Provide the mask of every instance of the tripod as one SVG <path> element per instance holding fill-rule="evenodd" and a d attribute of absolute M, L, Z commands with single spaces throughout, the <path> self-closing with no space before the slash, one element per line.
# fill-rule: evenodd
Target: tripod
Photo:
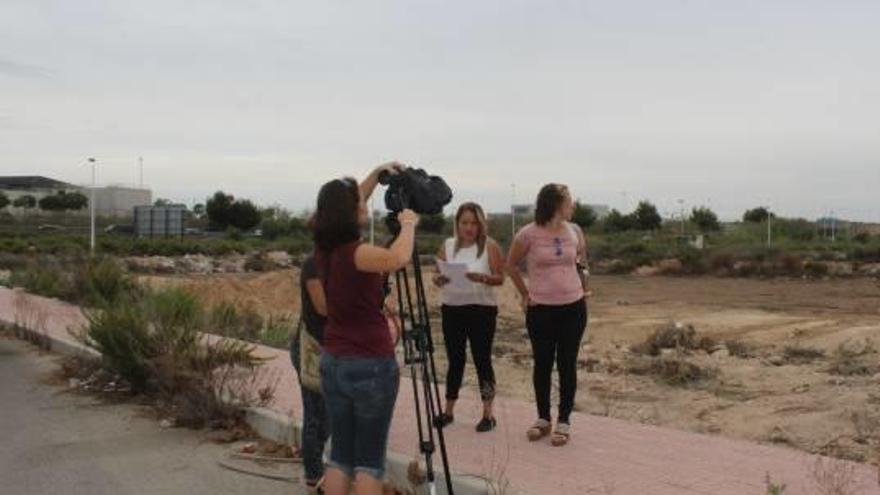
<path fill-rule="evenodd" d="M 449 464 L 442 424 L 439 419 L 441 400 L 434 357 L 434 348 L 420 259 L 418 249 L 414 247 L 413 254 L 413 270 L 414 288 L 411 284 L 407 268 L 396 271 L 395 276 L 405 364 L 410 370 L 418 429 L 420 454 L 424 455 L 427 479 L 431 495 L 436 495 L 436 487 L 433 458 L 439 444 L 448 495 L 453 495 L 453 490 Z M 435 429 L 437 441 L 435 444 Z"/>

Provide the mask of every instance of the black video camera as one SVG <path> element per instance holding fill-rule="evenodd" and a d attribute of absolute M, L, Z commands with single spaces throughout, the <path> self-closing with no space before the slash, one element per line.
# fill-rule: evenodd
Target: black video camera
<path fill-rule="evenodd" d="M 452 191 L 443 178 L 436 176 L 431 176 L 423 169 L 407 168 L 396 174 L 385 172 L 381 173 L 379 177 L 380 184 L 389 186 L 385 194 L 386 208 L 394 214 L 408 208 L 421 215 L 435 215 L 441 213 L 444 207 L 451 202 L 453 195 Z"/>

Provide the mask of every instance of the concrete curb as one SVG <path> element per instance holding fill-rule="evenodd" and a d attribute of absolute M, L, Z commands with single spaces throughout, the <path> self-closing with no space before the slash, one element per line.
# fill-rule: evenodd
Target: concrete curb
<path fill-rule="evenodd" d="M 302 424 L 293 418 L 267 408 L 248 408 L 246 412 L 246 421 L 255 431 L 262 438 L 282 444 L 299 446 Z M 15 323 L 0 317 L 0 324 L 14 327 L 19 331 L 24 331 L 33 337 L 47 342 L 49 351 L 62 355 L 90 359 L 100 359 L 101 355 L 95 350 L 78 343 L 43 334 L 19 326 Z M 408 479 L 408 468 L 414 457 L 388 451 L 386 465 L 386 480 L 397 487 L 407 489 L 414 495 L 426 495 L 430 493 L 429 487 L 425 485 L 414 487 Z M 513 495 L 527 495 L 509 488 L 502 491 L 491 486 L 486 480 L 473 475 L 453 475 L 453 488 L 456 495 L 491 495 L 497 493 L 507 493 Z M 439 454 L 435 455 L 436 494 L 447 495 Z"/>
<path fill-rule="evenodd" d="M 246 421 L 261 437 L 278 443 L 299 446 L 299 440 L 301 432 L 301 423 L 290 417 L 267 408 L 251 408 L 246 411 Z M 389 452 L 386 463 L 386 479 L 396 487 L 409 489 L 414 495 L 426 494 L 430 493 L 427 486 L 413 487 L 408 478 L 409 465 L 414 459 L 407 455 Z M 467 476 L 453 475 L 453 489 L 456 495 L 489 495 L 495 493 L 486 481 L 475 476 Z M 439 453 L 435 457 L 435 465 L 437 494 L 443 495 L 447 494 L 445 479 L 442 474 Z M 512 493 L 509 489 L 504 493 Z"/>

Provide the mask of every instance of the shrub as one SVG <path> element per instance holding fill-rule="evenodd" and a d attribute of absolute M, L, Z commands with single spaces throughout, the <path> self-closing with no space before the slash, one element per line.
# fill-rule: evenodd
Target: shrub
<path fill-rule="evenodd" d="M 829 273 L 829 269 L 827 265 L 822 262 L 813 261 L 809 261 L 804 264 L 803 269 L 804 273 L 809 276 L 815 278 L 821 278 L 827 276 Z"/>
<path fill-rule="evenodd" d="M 707 351 L 713 350 L 718 343 L 710 337 L 704 336 L 699 336 L 692 325 L 685 325 L 678 323 L 669 323 L 658 328 L 643 342 L 633 347 L 633 351 L 639 354 L 643 354 L 653 356 L 659 356 L 662 349 L 675 349 L 685 351 L 690 351 L 699 349 Z"/>
<path fill-rule="evenodd" d="M 798 344 L 791 345 L 784 347 L 783 356 L 787 362 L 795 364 L 806 364 L 825 357 L 825 352 L 819 349 L 809 347 L 805 347 Z"/>
<path fill-rule="evenodd" d="M 90 306 L 97 306 L 102 307 L 115 304 L 126 298 L 134 296 L 140 290 L 118 263 L 108 258 L 93 260 L 88 260 L 78 267 L 74 267 L 74 274 L 73 283 L 77 301 Z"/>
<path fill-rule="evenodd" d="M 255 400 L 247 392 L 251 390 L 255 379 L 254 368 L 263 361 L 254 355 L 254 347 L 240 340 L 207 338 L 203 333 L 206 321 L 202 309 L 194 296 L 180 289 L 169 289 L 146 294 L 141 298 L 122 299 L 119 303 L 87 312 L 89 324 L 80 338 L 87 345 L 101 353 L 105 367 L 128 381 L 134 391 L 158 396 L 165 402 L 174 405 L 180 423 L 192 426 L 201 426 L 210 421 L 223 419 L 239 413 L 239 407 L 247 404 L 235 402 Z M 262 398 L 269 397 L 269 392 L 260 393 Z"/>
<path fill-rule="evenodd" d="M 684 387 L 703 382 L 717 377 L 718 373 L 717 369 L 701 367 L 694 363 L 680 358 L 658 358 L 643 358 L 631 359 L 627 366 L 627 371 L 631 374 L 656 377 L 668 385 Z"/>

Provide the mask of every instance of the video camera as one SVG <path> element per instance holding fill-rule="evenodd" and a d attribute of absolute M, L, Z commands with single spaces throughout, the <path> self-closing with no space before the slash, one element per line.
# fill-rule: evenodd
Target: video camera
<path fill-rule="evenodd" d="M 443 178 L 436 176 L 431 176 L 423 169 L 407 168 L 397 174 L 383 172 L 379 177 L 379 183 L 388 186 L 385 195 L 386 208 L 394 214 L 408 208 L 421 215 L 435 215 L 441 213 L 444 207 L 451 202 L 453 195 L 452 191 Z"/>

